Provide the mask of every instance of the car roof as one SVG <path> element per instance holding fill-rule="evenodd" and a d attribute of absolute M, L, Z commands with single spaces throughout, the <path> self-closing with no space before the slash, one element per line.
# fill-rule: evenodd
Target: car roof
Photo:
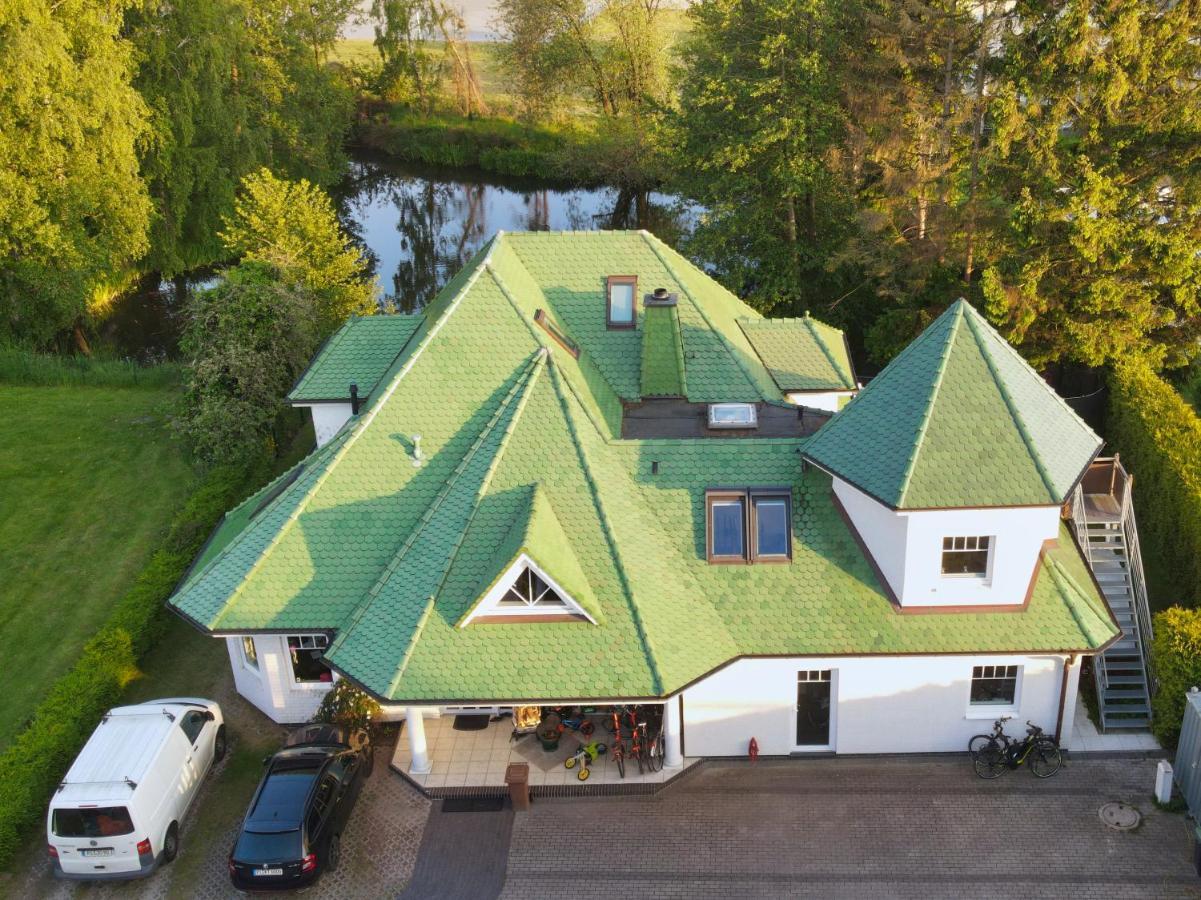
<path fill-rule="evenodd" d="M 260 785 L 245 821 L 244 830 L 259 832 L 284 831 L 299 827 L 302 821 L 313 786 L 323 770 L 326 759 L 325 755 L 311 754 L 307 765 L 299 765 L 300 759 L 290 754 L 282 761 L 278 755 L 273 759 L 271 767 Z"/>
<path fill-rule="evenodd" d="M 114 709 L 105 715 L 73 763 L 55 795 L 51 805 L 59 806 L 104 801 L 128 801 L 154 761 L 179 717 L 178 705 L 145 704 Z"/>

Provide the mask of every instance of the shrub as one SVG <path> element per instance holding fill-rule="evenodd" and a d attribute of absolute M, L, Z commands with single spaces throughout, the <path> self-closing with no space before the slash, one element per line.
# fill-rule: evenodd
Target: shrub
<path fill-rule="evenodd" d="M 1185 704 L 1185 695 L 1193 686 L 1201 686 L 1201 610 L 1173 607 L 1156 614 L 1154 618 L 1154 636 L 1152 652 L 1159 681 L 1158 691 L 1153 700 L 1153 730 L 1157 738 L 1165 747 L 1174 748 L 1178 740 Z"/>
<path fill-rule="evenodd" d="M 167 536 L 129 591 L 121 598 L 104 626 L 85 646 L 73 668 L 58 679 L 33 714 L 30 722 L 0 756 L 0 866 L 6 865 L 18 849 L 24 833 L 44 817 L 47 799 L 104 712 L 118 702 L 125 687 L 138 675 L 137 660 L 153 644 L 165 623 L 164 604 L 222 514 L 239 499 L 247 486 L 263 480 L 265 462 L 259 459 L 253 466 L 216 468 L 210 471 L 175 518 Z"/>
<path fill-rule="evenodd" d="M 1160 609 L 1173 603 L 1193 607 L 1201 605 L 1201 419 L 1172 386 L 1155 374 L 1147 364 L 1137 361 L 1120 364 L 1112 373 L 1107 425 L 1109 440 L 1135 478 L 1133 498 L 1139 521 L 1140 541 L 1152 604 Z"/>
<path fill-rule="evenodd" d="M 380 705 L 374 698 L 348 681 L 344 679 L 337 682 L 334 688 L 325 695 L 312 721 L 333 723 L 346 726 L 352 730 L 368 730 L 373 722 L 378 720 L 382 713 Z"/>

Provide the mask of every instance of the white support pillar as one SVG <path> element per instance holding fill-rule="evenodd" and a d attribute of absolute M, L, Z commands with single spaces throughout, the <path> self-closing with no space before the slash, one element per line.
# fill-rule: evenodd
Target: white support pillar
<path fill-rule="evenodd" d="M 410 774 L 419 775 L 428 774 L 432 768 L 426 740 L 422 709 L 418 707 L 407 707 L 405 717 L 411 756 Z"/>
<path fill-rule="evenodd" d="M 664 765 L 668 768 L 675 768 L 682 767 L 683 761 L 681 746 L 681 733 L 682 725 L 681 721 L 680 696 L 668 698 L 664 705 Z"/>

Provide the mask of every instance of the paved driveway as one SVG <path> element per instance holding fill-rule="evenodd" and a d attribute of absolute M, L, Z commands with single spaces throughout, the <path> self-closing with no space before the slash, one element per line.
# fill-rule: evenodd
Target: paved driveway
<path fill-rule="evenodd" d="M 1147 760 L 1074 761 L 1055 778 L 1040 782 L 1023 769 L 988 783 L 975 777 L 964 759 L 844 759 L 710 763 L 653 798 L 538 801 L 529 813 L 515 817 L 504 898 L 542 898 L 559 894 L 573 898 L 832 897 L 968 898 L 972 897 L 1201 898 L 1201 884 L 1191 866 L 1190 828 L 1183 815 L 1156 811 L 1151 800 L 1155 763 Z M 1098 818 L 1099 805 L 1111 799 L 1124 800 L 1143 812 L 1142 826 L 1131 832 L 1110 831 Z"/>

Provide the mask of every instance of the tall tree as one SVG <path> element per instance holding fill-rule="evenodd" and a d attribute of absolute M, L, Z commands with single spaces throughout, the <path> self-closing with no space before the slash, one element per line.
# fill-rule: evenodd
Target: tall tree
<path fill-rule="evenodd" d="M 353 314 L 369 314 L 375 310 L 376 287 L 360 251 L 342 229 L 328 195 L 304 179 L 294 182 L 278 178 L 265 168 L 247 177 L 220 236 L 229 251 L 243 260 L 272 265 L 283 283 L 303 289 L 314 303 L 313 320 L 318 338 L 328 335 Z"/>
<path fill-rule="evenodd" d="M 380 78 L 382 94 L 393 101 L 411 103 L 428 114 L 432 109 L 443 70 L 443 58 L 431 51 L 427 44 L 446 34 L 451 13 L 440 0 L 372 0 L 371 17 L 374 21 L 375 45 L 382 62 Z"/>
<path fill-rule="evenodd" d="M 1004 33 L 1004 76 L 990 104 L 996 130 L 988 176 L 994 203 L 1004 204 L 1006 219 L 998 237 L 1000 249 L 983 280 L 988 312 L 1036 364 L 1068 358 L 1091 366 L 1126 357 L 1145 356 L 1155 365 L 1177 366 L 1196 354 L 1201 328 L 1201 145 L 1201 4 L 1138 0 L 1018 0 L 1011 25 Z"/>
<path fill-rule="evenodd" d="M 702 0 L 689 9 L 693 31 L 682 47 L 679 109 L 666 131 L 674 137 L 681 187 L 708 207 L 690 245 L 695 255 L 713 261 L 730 286 L 765 311 L 796 314 L 838 288 L 837 276 L 827 271 L 826 261 L 842 247 L 853 208 L 848 184 L 833 160 L 844 134 L 846 116 L 839 97 L 848 28 L 843 5 L 837 0 Z"/>
<path fill-rule="evenodd" d="M 132 48 L 120 35 L 122 16 L 131 4 L 121 0 L 0 0 L 0 223 L 0 333 L 44 344 L 64 330 L 74 328 L 81 349 L 87 349 L 81 326 L 94 297 L 131 267 L 146 249 L 150 205 L 138 169 L 137 146 L 146 133 L 146 107 L 132 86 Z"/>

